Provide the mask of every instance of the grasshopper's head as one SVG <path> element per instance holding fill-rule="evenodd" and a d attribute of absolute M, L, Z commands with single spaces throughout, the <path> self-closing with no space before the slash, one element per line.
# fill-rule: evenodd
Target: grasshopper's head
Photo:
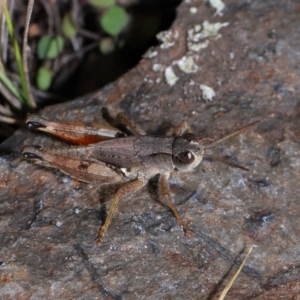
<path fill-rule="evenodd" d="M 200 145 L 198 137 L 191 133 L 187 133 L 179 137 L 176 137 L 173 144 L 172 154 L 173 162 L 176 168 L 181 171 L 190 171 L 197 167 L 201 162 L 203 158 L 204 151 Z"/>
<path fill-rule="evenodd" d="M 212 156 L 205 151 L 208 149 L 213 148 L 218 145 L 231 138 L 234 137 L 256 125 L 262 121 L 256 121 L 237 130 L 232 133 L 225 136 L 213 142 L 208 143 L 203 143 L 203 139 L 200 138 L 191 133 L 187 133 L 181 136 L 175 138 L 173 145 L 172 154 L 173 162 L 176 168 L 181 171 L 191 171 L 200 164 L 203 158 L 212 158 L 229 165 L 233 167 L 236 167 L 246 171 L 249 169 L 234 163 L 226 161 L 221 158 L 216 157 Z"/>

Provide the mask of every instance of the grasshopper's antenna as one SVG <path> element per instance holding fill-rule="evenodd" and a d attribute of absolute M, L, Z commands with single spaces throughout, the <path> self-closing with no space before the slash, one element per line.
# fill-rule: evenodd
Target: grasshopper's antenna
<path fill-rule="evenodd" d="M 249 170 L 249 169 L 245 167 L 231 162 L 218 157 L 208 155 L 204 155 L 203 157 L 204 159 L 215 160 L 223 163 L 235 168 L 238 168 L 248 172 Z"/>
<path fill-rule="evenodd" d="M 207 149 L 215 147 L 217 145 L 222 143 L 228 139 L 229 139 L 236 136 L 245 131 L 256 125 L 262 121 L 260 120 L 259 120 L 245 126 L 230 134 L 216 141 L 209 144 L 203 146 L 203 149 Z"/>

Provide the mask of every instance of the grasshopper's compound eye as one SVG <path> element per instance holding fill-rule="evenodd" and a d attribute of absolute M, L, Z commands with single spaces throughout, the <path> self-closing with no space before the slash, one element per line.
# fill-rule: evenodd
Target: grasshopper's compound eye
<path fill-rule="evenodd" d="M 176 160 L 178 164 L 183 165 L 188 165 L 194 162 L 195 158 L 195 155 L 190 151 L 183 151 L 185 152 L 181 152 L 176 156 Z"/>

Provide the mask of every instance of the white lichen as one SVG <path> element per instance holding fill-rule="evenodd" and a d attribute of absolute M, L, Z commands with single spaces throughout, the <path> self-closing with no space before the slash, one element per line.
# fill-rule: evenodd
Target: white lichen
<path fill-rule="evenodd" d="M 192 7 L 188 10 L 190 10 L 190 13 L 195 14 L 196 14 L 198 10 L 197 7 Z"/>
<path fill-rule="evenodd" d="M 219 32 L 220 29 L 229 25 L 229 23 L 228 22 L 222 23 L 218 22 L 214 23 L 209 23 L 209 22 L 205 20 L 202 24 L 198 24 L 194 26 L 194 27 L 188 30 L 187 35 L 187 41 L 188 49 L 195 52 L 199 52 L 202 49 L 206 48 L 209 44 L 209 38 L 217 39 L 221 37 L 221 35 Z"/>
<path fill-rule="evenodd" d="M 193 57 L 191 56 L 183 56 L 180 60 L 172 62 L 174 63 L 172 64 L 176 64 L 182 72 L 186 73 L 187 74 L 193 73 L 197 72 L 199 68 L 194 61 Z"/>
<path fill-rule="evenodd" d="M 57 220 L 55 224 L 57 227 L 61 227 L 63 224 L 63 222 Z"/>
<path fill-rule="evenodd" d="M 169 48 L 175 45 L 176 41 L 177 40 L 179 36 L 179 32 L 177 30 L 173 31 L 171 30 L 167 30 L 169 31 L 164 31 L 160 32 L 156 35 L 157 39 L 163 43 L 160 46 L 160 48 L 165 49 Z"/>
<path fill-rule="evenodd" d="M 221 23 L 222 22 L 210 23 L 205 20 L 202 25 L 202 30 L 199 34 L 198 37 L 199 39 L 212 38 L 217 39 L 221 37 L 221 35 L 219 32 L 220 29 L 229 25 L 229 22 Z"/>
<path fill-rule="evenodd" d="M 173 86 L 175 85 L 179 78 L 174 72 L 172 66 L 170 66 L 165 69 L 165 77 L 168 84 L 168 85 Z"/>
<path fill-rule="evenodd" d="M 215 15 L 221 16 L 223 15 L 222 12 L 225 7 L 225 5 L 223 1 L 221 0 L 209 0 L 210 5 L 216 10 Z"/>
<path fill-rule="evenodd" d="M 156 64 L 158 63 L 154 64 L 153 63 L 152 70 L 155 72 L 159 72 L 164 70 L 165 66 L 161 64 Z"/>
<path fill-rule="evenodd" d="M 152 47 L 150 48 L 149 48 L 143 56 L 143 58 L 151 58 L 156 57 L 158 53 L 155 49 L 156 48 Z"/>
<path fill-rule="evenodd" d="M 213 97 L 214 98 L 216 94 L 214 90 L 210 87 L 206 85 L 202 84 L 201 83 L 199 87 L 202 92 L 202 97 L 204 101 L 212 101 Z"/>

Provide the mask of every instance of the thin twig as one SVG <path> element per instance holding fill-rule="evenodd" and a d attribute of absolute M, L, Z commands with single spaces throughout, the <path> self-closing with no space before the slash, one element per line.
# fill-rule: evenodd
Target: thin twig
<path fill-rule="evenodd" d="M 15 115 L 13 111 L 12 111 L 10 106 L 6 103 L 2 104 L 4 105 L 0 105 L 0 115 L 1 115 L 9 117 L 14 117 Z"/>
<path fill-rule="evenodd" d="M 0 37 L 1 35 L 0 43 L 1 47 L 0 48 L 0 70 L 4 70 L 3 61 L 6 62 L 7 58 L 7 54 L 8 38 L 8 32 L 6 29 L 4 16 L 2 12 L 2 8 L 5 2 L 5 0 L 0 0 L 0 9 L 1 13 L 0 17 L 1 25 L 1 30 Z"/>
<path fill-rule="evenodd" d="M 8 117 L 2 116 L 0 114 L 0 122 L 2 122 L 8 124 L 12 124 L 21 125 L 22 123 L 22 122 L 16 119 Z"/>
<path fill-rule="evenodd" d="M 31 90 L 31 86 L 29 76 L 28 66 L 27 57 L 28 37 L 28 33 L 30 21 L 34 3 L 34 0 L 29 0 L 28 4 L 27 9 L 25 24 L 25 28 L 24 32 L 23 41 L 22 58 L 24 71 L 26 84 L 28 93 L 28 101 L 30 105 L 32 108 L 36 108 L 36 104 L 33 97 Z"/>
<path fill-rule="evenodd" d="M 47 28 L 48 32 L 46 33 L 52 37 L 54 33 L 54 16 L 52 12 L 51 3 L 50 1 L 46 0 L 41 0 L 41 3 L 44 7 L 45 11 L 47 15 L 47 21 L 48 25 Z"/>
<path fill-rule="evenodd" d="M 59 61 L 59 66 L 58 64 L 55 68 L 54 66 L 53 73 L 54 75 L 65 65 L 74 59 L 76 59 L 81 56 L 85 53 L 91 51 L 91 50 L 96 48 L 99 44 L 98 42 L 93 42 L 95 43 L 91 43 L 91 44 L 84 47 L 74 53 L 68 54 L 69 55 L 64 55 Z"/>

